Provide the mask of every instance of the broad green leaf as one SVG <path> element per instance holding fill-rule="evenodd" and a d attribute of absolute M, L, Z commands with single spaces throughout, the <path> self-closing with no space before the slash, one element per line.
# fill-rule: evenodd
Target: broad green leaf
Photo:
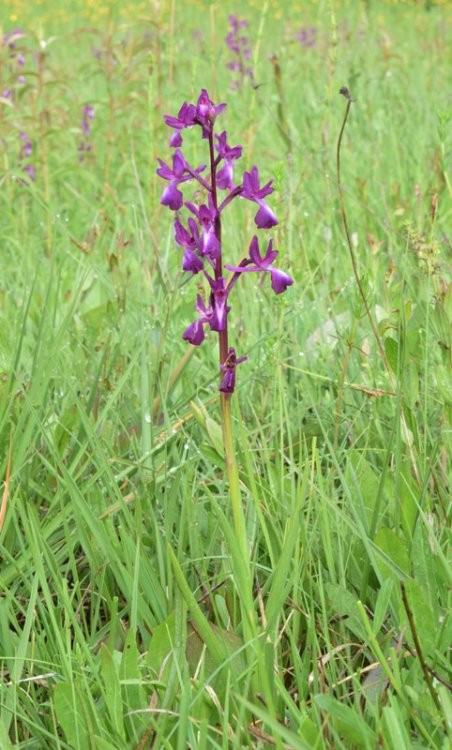
<path fill-rule="evenodd" d="M 365 639 L 365 631 L 356 605 L 357 597 L 350 591 L 339 585 L 330 583 L 326 585 L 326 592 L 329 603 L 335 614 L 340 617 L 347 616 L 346 624 L 352 633 L 360 639 Z"/>
<path fill-rule="evenodd" d="M 117 746 L 113 745 L 108 741 L 96 735 L 92 738 L 93 742 L 93 750 L 118 750 Z"/>
<path fill-rule="evenodd" d="M 324 694 L 314 696 L 314 700 L 321 710 L 329 714 L 331 718 L 333 726 L 347 739 L 357 748 L 365 748 L 376 747 L 377 743 L 377 736 L 358 712 L 356 708 L 352 709 L 351 707 L 340 702 L 330 695 Z"/>
<path fill-rule="evenodd" d="M 199 667 L 200 660 L 203 659 L 205 675 L 209 676 L 218 669 L 225 660 L 227 661 L 227 672 L 224 671 L 217 676 L 213 685 L 217 692 L 223 694 L 228 683 L 227 673 L 231 671 L 237 678 L 246 671 L 246 664 L 244 652 L 240 650 L 243 644 L 242 639 L 234 633 L 220 628 L 210 622 L 209 626 L 216 640 L 221 644 L 225 657 L 221 662 L 211 655 L 193 621 L 190 621 L 187 626 L 187 660 L 189 664 L 191 674 L 195 673 Z"/>
<path fill-rule="evenodd" d="M 88 750 L 94 750 L 91 740 L 93 733 L 93 727 L 90 715 L 90 711 L 77 683 L 72 684 L 61 682 L 55 686 L 53 693 L 53 702 L 57 719 L 63 731 L 67 741 L 76 750 L 80 750 L 85 747 Z"/>
<path fill-rule="evenodd" d="M 77 406 L 74 404 L 63 413 L 55 429 L 54 441 L 57 449 L 61 456 L 64 454 L 69 442 L 74 436 L 79 426 L 80 422 Z"/>
<path fill-rule="evenodd" d="M 387 336 L 384 341 L 385 347 L 385 352 L 390 365 L 394 373 L 397 373 L 398 369 L 398 342 L 390 336 Z"/>
<path fill-rule="evenodd" d="M 351 450 L 348 456 L 347 466 L 345 475 L 347 483 L 350 489 L 351 498 L 357 509 L 361 509 L 361 514 L 369 526 L 373 523 L 373 527 L 381 523 L 385 506 L 384 498 L 391 493 L 391 476 L 387 474 L 384 487 L 380 487 L 380 479 L 371 465 L 357 450 Z"/>
<path fill-rule="evenodd" d="M 175 632 L 175 612 L 172 612 L 164 621 L 154 628 L 145 661 L 147 666 L 153 671 L 155 678 L 161 679 L 162 671 L 165 666 L 165 662 L 169 653 L 173 650 L 174 646 Z"/>
<path fill-rule="evenodd" d="M 439 628 L 439 622 L 436 621 L 423 593 L 419 583 L 416 579 L 409 578 L 404 583 L 408 603 L 411 610 L 420 645 L 425 657 L 433 654 L 435 648 L 436 634 Z M 410 626 L 408 621 L 408 617 L 401 603 L 400 620 L 405 624 L 406 630 L 406 637 L 412 647 L 415 648 Z"/>
<path fill-rule="evenodd" d="M 409 574 L 410 567 L 408 554 L 405 541 L 399 538 L 393 530 L 382 526 L 377 533 L 374 542 L 377 548 L 381 550 L 384 556 L 376 555 L 376 564 L 381 575 L 384 579 L 389 576 L 393 577 L 397 580 Z"/>
<path fill-rule="evenodd" d="M 132 711 L 144 708 L 147 704 L 146 698 L 146 694 L 141 683 L 142 681 L 139 665 L 140 654 L 137 645 L 135 629 L 130 629 L 127 634 L 122 655 L 119 673 L 121 684 L 122 695 L 125 714 Z M 138 713 L 129 716 L 125 716 L 124 721 L 127 728 L 135 728 L 137 731 L 147 725 L 148 719 L 145 714 Z"/>
<path fill-rule="evenodd" d="M 222 429 L 220 425 L 215 421 L 208 416 L 205 421 L 205 425 L 209 439 L 212 445 L 219 455 L 223 457 L 224 451 L 224 447 Z"/>
<path fill-rule="evenodd" d="M 207 410 L 202 402 L 198 404 L 194 401 L 190 401 L 190 407 L 192 411 L 193 415 L 198 423 L 203 429 L 205 428 L 206 420 L 208 416 Z"/>
<path fill-rule="evenodd" d="M 117 733 L 124 739 L 125 737 L 123 718 L 123 710 L 121 694 L 121 690 L 117 666 L 110 651 L 106 645 L 102 643 L 100 648 L 101 662 L 101 672 L 104 688 L 105 702 L 111 723 Z"/>
<path fill-rule="evenodd" d="M 318 727 L 315 724 L 307 715 L 301 721 L 299 727 L 298 732 L 303 740 L 307 742 L 310 748 L 316 748 L 322 746 L 318 744 L 321 738 L 322 734 L 322 730 Z"/>
<path fill-rule="evenodd" d="M 372 623 L 372 628 L 375 635 L 379 632 L 385 618 L 393 589 L 394 584 L 393 579 L 387 578 L 383 583 L 378 593 L 377 599 L 374 611 L 374 615 Z"/>
<path fill-rule="evenodd" d="M 414 532 L 411 550 L 411 556 L 413 572 L 413 577 L 417 580 L 421 587 L 429 608 L 435 620 L 439 620 L 439 605 L 438 607 L 439 596 L 435 566 L 435 557 L 430 546 L 429 534 L 435 532 L 429 528 L 427 521 L 426 523 L 419 521 Z"/>
<path fill-rule="evenodd" d="M 409 735 L 406 729 L 405 723 L 395 701 L 394 704 L 390 706 L 385 706 L 382 713 L 384 725 L 387 727 L 387 738 L 389 750 L 411 750 L 412 748 Z"/>

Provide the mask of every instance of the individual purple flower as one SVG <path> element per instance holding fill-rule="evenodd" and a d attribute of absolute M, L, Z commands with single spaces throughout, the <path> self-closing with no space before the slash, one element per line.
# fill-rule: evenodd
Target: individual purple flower
<path fill-rule="evenodd" d="M 202 137 L 207 139 L 212 132 L 214 124 L 217 117 L 224 109 L 227 105 L 223 103 L 216 106 L 209 97 L 206 89 L 202 89 L 196 106 L 196 122 L 202 126 Z"/>
<path fill-rule="evenodd" d="M 311 47 L 315 46 L 317 39 L 317 28 L 313 27 L 309 28 L 302 27 L 299 31 L 294 34 L 294 39 L 300 42 L 302 47 Z"/>
<path fill-rule="evenodd" d="M 11 32 L 3 34 L 3 46 L 8 43 L 9 50 L 14 50 L 16 47 L 16 39 L 23 36 L 23 31 L 19 28 L 14 28 Z"/>
<path fill-rule="evenodd" d="M 195 250 L 198 249 L 200 240 L 198 227 L 195 220 L 191 218 L 188 219 L 188 229 L 184 227 L 178 218 L 176 218 L 175 225 L 175 239 L 177 243 L 184 248 L 183 262 L 182 266 L 184 271 L 191 272 L 195 274 L 203 270 L 203 262 L 195 255 Z"/>
<path fill-rule="evenodd" d="M 183 193 L 178 189 L 178 185 L 188 180 L 197 175 L 205 169 L 204 165 L 195 170 L 191 170 L 182 153 L 178 148 L 173 155 L 173 168 L 168 167 L 161 159 L 158 159 L 160 166 L 156 173 L 171 184 L 164 190 L 160 204 L 167 206 L 174 211 L 181 209 L 183 202 Z"/>
<path fill-rule="evenodd" d="M 222 331 L 226 329 L 226 324 L 227 314 L 230 310 L 227 304 L 228 295 L 231 287 L 227 287 L 225 279 L 221 276 L 215 279 L 211 277 L 204 270 L 204 274 L 208 281 L 211 288 L 210 303 L 212 314 L 211 320 L 209 322 L 212 331 Z"/>
<path fill-rule="evenodd" d="M 215 225 L 216 211 L 212 203 L 212 199 L 209 192 L 209 205 L 202 204 L 199 208 L 194 204 L 186 201 L 185 206 L 197 217 L 202 233 L 199 243 L 199 254 L 203 257 L 207 257 L 214 266 L 220 252 L 220 244 L 215 232 Z"/>
<path fill-rule="evenodd" d="M 195 308 L 199 314 L 198 319 L 191 324 L 184 332 L 182 338 L 188 341 L 195 346 L 199 346 L 203 341 L 205 337 L 204 330 L 204 325 L 210 324 L 213 315 L 213 311 L 210 305 L 207 309 L 200 295 L 198 294 Z"/>
<path fill-rule="evenodd" d="M 19 137 L 23 142 L 18 160 L 22 161 L 26 157 L 30 157 L 32 153 L 32 144 L 28 136 L 25 132 L 21 132 Z"/>
<path fill-rule="evenodd" d="M 87 139 L 91 136 L 91 131 L 89 121 L 94 119 L 94 109 L 93 105 L 87 105 L 83 108 L 82 119 L 82 129 Z"/>
<path fill-rule="evenodd" d="M 227 144 L 227 134 L 224 130 L 219 136 L 215 136 L 218 142 L 215 148 L 218 153 L 220 158 L 224 160 L 224 164 L 223 165 L 217 174 L 217 184 L 220 189 L 234 189 L 233 179 L 234 167 L 233 162 L 241 157 L 242 153 L 242 146 L 240 145 L 232 147 Z"/>
<path fill-rule="evenodd" d="M 94 111 L 94 106 L 89 104 L 83 107 L 82 111 L 81 128 L 85 137 L 85 139 L 81 141 L 77 149 L 79 156 L 78 158 L 79 162 L 83 162 L 85 157 L 85 153 L 88 153 L 92 151 L 92 144 L 89 140 L 91 133 L 90 121 L 93 121 L 95 116 Z"/>
<path fill-rule="evenodd" d="M 32 156 L 32 143 L 27 133 L 26 134 L 23 130 L 19 135 L 21 143 L 19 154 L 19 164 L 21 167 L 21 171 L 28 175 L 29 179 L 34 182 L 36 175 L 36 170 L 34 166 L 30 163 L 24 164 L 24 161 Z M 26 184 L 26 181 L 20 181 L 24 184 Z"/>
<path fill-rule="evenodd" d="M 165 115 L 164 119 L 167 125 L 174 130 L 170 140 L 170 146 L 179 148 L 182 145 L 183 141 L 180 131 L 195 124 L 196 108 L 194 104 L 189 104 L 185 101 L 180 109 L 177 118 L 170 115 Z"/>
<path fill-rule="evenodd" d="M 220 367 L 223 374 L 219 390 L 224 393 L 233 393 L 235 388 L 235 372 L 237 365 L 247 360 L 246 356 L 237 359 L 235 349 L 230 347 L 224 363 Z"/>
<path fill-rule="evenodd" d="M 263 199 L 275 191 L 272 186 L 273 180 L 271 180 L 260 189 L 260 181 L 258 168 L 254 165 L 250 172 L 245 172 L 243 178 L 243 189 L 241 193 L 241 197 L 258 203 L 260 207 L 254 219 L 255 223 L 258 228 L 271 228 L 278 224 L 276 217 L 268 205 Z"/>
<path fill-rule="evenodd" d="M 22 168 L 22 172 L 27 173 L 31 181 L 35 181 L 36 173 L 35 167 L 31 164 L 27 164 Z"/>
<path fill-rule="evenodd" d="M 24 36 L 23 31 L 17 28 L 3 35 L 2 47 L 8 46 L 9 52 L 9 60 L 10 62 L 9 69 L 14 77 L 16 72 L 14 69 L 15 66 L 23 67 L 25 63 L 25 56 L 22 52 L 16 53 L 16 41 Z M 3 98 L 10 98 L 14 91 L 14 88 L 5 89 L 2 94 Z M 25 82 L 25 76 L 21 74 L 17 76 L 17 83 L 23 85 Z"/>
<path fill-rule="evenodd" d="M 270 272 L 271 276 L 271 284 L 272 288 L 276 294 L 282 294 L 288 287 L 293 284 L 293 279 L 287 274 L 278 269 L 274 268 L 272 264 L 278 255 L 278 251 L 273 251 L 273 241 L 270 239 L 267 249 L 266 255 L 261 257 L 259 249 L 258 239 L 255 235 L 250 243 L 249 252 L 250 258 L 244 261 L 244 265 L 238 266 L 225 265 L 225 268 L 236 273 L 253 272 Z"/>

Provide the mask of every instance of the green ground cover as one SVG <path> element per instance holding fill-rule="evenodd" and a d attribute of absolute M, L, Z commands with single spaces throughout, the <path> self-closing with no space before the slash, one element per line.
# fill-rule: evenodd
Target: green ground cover
<path fill-rule="evenodd" d="M 357 2 L 215 4 L 180 2 L 144 4 L 24 4 L 16 0 L 3 15 L 4 36 L 0 73 L 1 194 L 0 461 L 0 748 L 103 750 L 267 748 L 396 750 L 451 747 L 452 735 L 449 514 L 451 423 L 451 285 L 450 83 L 448 10 L 445 4 Z M 164 113 L 176 114 L 184 99 L 195 102 L 202 87 L 227 108 L 221 117 L 232 144 L 244 144 L 237 174 L 257 163 L 264 181 L 275 179 L 275 193 L 268 199 L 280 222 L 272 231 L 279 263 L 296 281 L 282 296 L 274 297 L 267 280 L 251 274 L 236 285 L 229 326 L 233 343 L 249 360 L 240 366 L 232 413 L 246 534 L 239 539 L 233 524 L 222 442 L 216 339 L 212 333 L 196 350 L 181 338 L 193 318 L 196 293 L 207 288 L 200 278 L 183 275 L 169 210 L 160 205 L 162 182 L 155 174 L 157 157 L 170 160 Z M 256 87 L 247 78 L 235 89 L 225 37 L 232 12 L 246 16 Z M 231 264 L 244 255 L 255 230 L 253 204 L 236 201 L 223 225 L 224 255 Z M 342 188 L 357 276 L 346 241 L 336 176 L 336 148 L 347 102 L 337 91 L 345 84 L 354 96 L 342 143 Z M 194 164 L 206 163 L 205 141 L 186 135 L 187 151 Z M 363 290 L 377 335 L 373 330 L 358 287 Z"/>

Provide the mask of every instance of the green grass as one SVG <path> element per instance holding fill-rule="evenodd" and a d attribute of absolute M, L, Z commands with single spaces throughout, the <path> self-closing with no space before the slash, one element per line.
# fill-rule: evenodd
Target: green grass
<path fill-rule="evenodd" d="M 449 490 L 452 407 L 450 378 L 452 303 L 450 271 L 450 119 L 447 7 L 367 2 L 299 4 L 281 1 L 247 11 L 258 88 L 232 89 L 225 38 L 228 14 L 240 10 L 230 2 L 215 5 L 175 2 L 149 8 L 106 6 L 95 26 L 75 15 L 64 24 L 50 3 L 25 10 L 3 28 L 22 27 L 25 85 L 0 105 L 0 130 L 3 148 L 0 201 L 2 324 L 0 330 L 0 457 L 3 500 L 0 515 L 0 747 L 33 750 L 284 749 L 447 750 L 452 740 Z M 198 276 L 185 284 L 169 212 L 159 204 L 162 185 L 155 173 L 157 155 L 169 159 L 164 113 L 176 113 L 184 99 L 195 100 L 202 86 L 229 105 L 221 120 L 231 143 L 245 145 L 239 171 L 257 163 L 265 180 L 275 177 L 276 192 L 270 200 L 280 222 L 273 234 L 281 265 L 297 282 L 280 299 L 256 276 L 237 283 L 230 319 L 231 342 L 249 360 L 239 368 L 232 412 L 250 565 L 234 532 L 223 454 L 217 384 L 217 343 L 213 334 L 194 352 L 180 337 L 192 319 Z M 342 178 L 346 211 L 361 281 L 391 369 L 386 370 L 360 297 L 345 238 L 336 179 L 336 144 L 344 113 L 343 84 L 355 96 L 342 145 Z M 254 227 L 252 210 L 242 200 L 229 211 L 223 230 L 225 256 L 232 263 L 247 249 Z M 93 104 L 92 152 L 79 164 L 82 107 Z M 4 45 L 1 55 L 2 92 L 17 78 L 17 64 Z M 304 49 L 292 36 L 302 25 L 319 28 L 317 45 Z M 192 163 L 205 162 L 204 143 L 189 134 L 185 140 Z M 32 156 L 18 164 L 22 131 L 32 140 Z M 28 162 L 36 166 L 36 180 L 29 183 L 20 169 Z M 280 82 L 268 54 L 278 52 Z"/>

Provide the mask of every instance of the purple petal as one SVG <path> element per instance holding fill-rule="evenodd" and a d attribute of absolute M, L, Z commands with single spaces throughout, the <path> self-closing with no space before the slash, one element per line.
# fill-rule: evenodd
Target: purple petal
<path fill-rule="evenodd" d="M 178 147 L 182 146 L 183 142 L 183 140 L 179 130 L 174 130 L 169 143 L 170 147 Z"/>
<path fill-rule="evenodd" d="M 250 259 L 257 267 L 261 267 L 262 260 L 259 249 L 258 239 L 256 235 L 254 235 L 250 243 L 249 249 Z"/>
<path fill-rule="evenodd" d="M 197 320 L 188 327 L 183 334 L 182 338 L 188 341 L 195 346 L 199 346 L 203 341 L 205 337 L 202 321 Z"/>
<path fill-rule="evenodd" d="M 157 174 L 164 179 L 168 180 L 172 180 L 174 176 L 172 170 L 159 158 L 158 157 L 158 161 L 160 165 L 160 166 L 156 171 Z"/>
<path fill-rule="evenodd" d="M 176 149 L 173 158 L 173 172 L 176 177 L 179 178 L 183 176 L 186 170 L 187 164 L 184 157 L 182 153 L 179 149 Z"/>
<path fill-rule="evenodd" d="M 195 254 L 190 248 L 186 248 L 184 252 L 183 258 L 183 262 L 182 266 L 184 271 L 189 272 L 196 274 L 203 270 L 203 263 Z"/>
<path fill-rule="evenodd" d="M 256 225 L 259 229 L 263 228 L 268 229 L 278 224 L 276 217 L 267 204 L 264 201 L 260 202 L 260 206 L 259 210 L 256 215 L 254 220 Z"/>
<path fill-rule="evenodd" d="M 235 368 L 233 369 L 227 369 L 224 373 L 220 386 L 219 390 L 224 393 L 233 393 L 235 386 Z"/>
<path fill-rule="evenodd" d="M 173 180 L 165 190 L 164 190 L 161 201 L 161 204 L 169 207 L 170 209 L 175 211 L 180 209 L 183 204 L 183 196 L 182 192 L 177 189 L 176 183 Z"/>
<path fill-rule="evenodd" d="M 217 174 L 217 184 L 219 188 L 224 190 L 228 189 L 230 190 L 234 188 L 233 179 L 233 168 L 232 164 L 228 160 L 226 162 Z"/>
<path fill-rule="evenodd" d="M 272 288 L 276 294 L 280 294 L 284 292 L 287 288 L 293 284 L 293 279 L 288 275 L 281 271 L 277 269 L 271 268 L 271 284 Z"/>

